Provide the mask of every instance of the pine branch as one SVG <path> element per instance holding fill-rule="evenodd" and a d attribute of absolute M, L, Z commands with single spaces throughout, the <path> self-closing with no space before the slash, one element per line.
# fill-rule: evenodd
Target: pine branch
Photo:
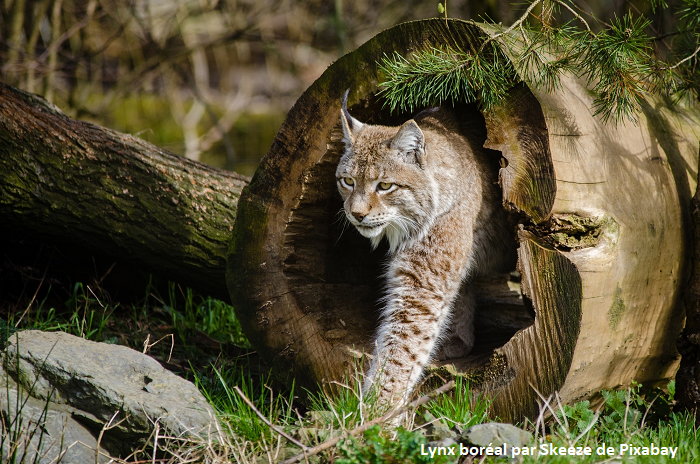
<path fill-rule="evenodd" d="M 417 108 L 447 101 L 463 101 L 468 103 L 478 101 L 484 108 L 490 108 L 505 98 L 506 92 L 517 77 L 515 71 L 504 56 L 499 56 L 500 51 L 495 49 L 493 55 L 479 54 L 471 54 L 451 48 L 438 49 L 434 48 L 414 54 L 410 60 L 398 54 L 383 59 L 380 68 L 386 79 L 380 86 L 380 94 L 385 97 L 391 110 L 412 111 Z"/>
<path fill-rule="evenodd" d="M 613 120 L 617 122 L 625 118 L 635 122 L 641 103 L 649 93 L 650 86 L 648 82 L 652 72 L 649 59 L 650 55 L 650 41 L 644 30 L 649 22 L 641 17 L 635 21 L 629 14 L 621 19 L 613 22 L 611 28 L 596 35 L 596 40 L 592 41 L 582 58 L 581 65 L 596 96 L 594 100 L 595 115 L 600 115 L 605 120 Z"/>
<path fill-rule="evenodd" d="M 549 92 L 557 91 L 561 87 L 560 78 L 566 72 L 585 77 L 594 94 L 595 115 L 616 123 L 624 119 L 636 122 L 643 101 L 653 92 L 677 97 L 691 95 L 698 97 L 700 77 L 697 67 L 700 50 L 700 0 L 684 0 L 678 12 L 682 28 L 673 35 L 682 38 L 678 61 L 671 65 L 655 57 L 651 45 L 654 41 L 645 32 L 652 23 L 642 15 L 631 12 L 606 24 L 598 23 L 602 30 L 595 34 L 578 7 L 570 0 L 534 0 L 520 17 L 508 28 L 489 37 L 473 52 L 452 48 L 434 48 L 418 52 L 407 58 L 396 54 L 392 57 L 385 57 L 380 64 L 386 80 L 380 84 L 381 92 L 392 110 L 412 111 L 420 107 L 455 101 L 478 102 L 482 108 L 488 109 L 504 100 L 508 89 L 522 80 L 534 87 Z M 560 7 L 575 18 L 562 25 L 552 25 Z M 668 7 L 663 0 L 652 0 L 653 9 Z M 538 17 L 533 10 L 541 5 L 541 13 Z M 692 44 L 684 42 L 686 37 L 694 39 Z"/>
<path fill-rule="evenodd" d="M 664 69 L 668 69 L 670 70 L 675 69 L 692 59 L 693 59 L 697 56 L 700 51 L 700 46 L 698 46 L 692 54 L 683 59 L 677 63 L 675 65 L 663 68 Z"/>

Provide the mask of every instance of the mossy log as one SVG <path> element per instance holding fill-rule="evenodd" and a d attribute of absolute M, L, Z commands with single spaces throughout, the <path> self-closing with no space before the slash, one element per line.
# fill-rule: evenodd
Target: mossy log
<path fill-rule="evenodd" d="M 629 385 L 634 380 L 647 385 L 663 385 L 675 375 L 680 359 L 675 345 L 685 320 L 680 295 L 689 267 L 689 201 L 696 188 L 700 128 L 698 111 L 671 106 L 657 98 L 643 105 L 639 123 L 610 124 L 593 115 L 593 99 L 582 80 L 566 75 L 560 91 L 550 95 L 515 82 L 506 103 L 484 115 L 466 105 L 463 116 L 485 127 L 485 147 L 498 151 L 504 159 L 499 177 L 505 207 L 520 222 L 512 237 L 518 242 L 518 264 L 511 274 L 490 276 L 479 281 L 475 351 L 468 357 L 433 365 L 433 374 L 465 375 L 480 392 L 495 396 L 491 413 L 509 421 L 536 415 L 538 394 L 547 396 L 557 391 L 566 403 L 592 397 L 602 389 Z M 333 175 L 341 150 L 338 125 L 341 96 L 350 88 L 350 114 L 366 123 L 397 125 L 411 116 L 390 113 L 378 98 L 378 60 L 395 51 L 405 56 L 425 48 L 455 45 L 467 50 L 477 48 L 489 33 L 485 27 L 462 21 L 427 20 L 402 24 L 383 32 L 333 64 L 294 105 L 252 181 L 242 193 L 228 263 L 227 282 L 236 310 L 252 343 L 276 370 L 304 387 L 315 388 L 317 383 L 340 379 L 352 369 L 358 352 L 371 351 L 377 321 L 384 250 L 370 251 L 369 243 L 353 230 L 344 230 L 338 215 L 342 207 Z"/>
<path fill-rule="evenodd" d="M 0 236 L 27 239 L 69 247 L 74 253 L 95 254 L 113 259 L 134 271 L 149 271 L 171 280 L 196 288 L 200 292 L 224 299 L 228 297 L 224 277 L 227 248 L 235 218 L 238 198 L 247 178 L 177 156 L 135 137 L 69 118 L 58 109 L 37 96 L 0 84 Z"/>

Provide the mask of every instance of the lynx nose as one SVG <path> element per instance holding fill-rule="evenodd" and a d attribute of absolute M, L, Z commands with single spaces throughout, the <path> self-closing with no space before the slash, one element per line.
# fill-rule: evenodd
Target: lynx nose
<path fill-rule="evenodd" d="M 358 222 L 362 222 L 362 221 L 366 215 L 359 212 L 352 212 L 351 214 L 355 217 Z"/>

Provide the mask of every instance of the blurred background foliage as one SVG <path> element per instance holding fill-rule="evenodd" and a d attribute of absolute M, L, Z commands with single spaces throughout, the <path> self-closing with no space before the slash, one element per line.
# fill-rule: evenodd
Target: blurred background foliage
<path fill-rule="evenodd" d="M 380 31 L 400 22 L 441 16 L 435 0 L 7 0 L 0 0 L 0 81 L 42 95 L 69 115 L 137 136 L 189 158 L 252 175 L 261 156 L 265 154 L 286 113 L 300 95 L 334 60 L 362 44 Z M 671 12 L 675 1 L 653 14 L 646 1 L 603 0 L 580 0 L 575 3 L 603 23 L 632 9 L 652 18 L 656 38 L 673 29 L 674 18 Z M 527 3 L 510 4 L 509 0 L 448 0 L 449 17 L 478 20 L 488 18 L 509 25 L 527 7 Z"/>

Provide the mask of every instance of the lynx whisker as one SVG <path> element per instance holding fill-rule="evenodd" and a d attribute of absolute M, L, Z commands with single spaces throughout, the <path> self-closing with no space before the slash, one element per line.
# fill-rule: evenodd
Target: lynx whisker
<path fill-rule="evenodd" d="M 336 215 L 337 219 L 332 223 L 334 224 L 338 223 L 340 220 L 342 225 L 340 233 L 333 246 L 337 246 L 344 233 L 351 224 L 347 217 L 345 213 L 344 208 L 341 208 Z"/>

